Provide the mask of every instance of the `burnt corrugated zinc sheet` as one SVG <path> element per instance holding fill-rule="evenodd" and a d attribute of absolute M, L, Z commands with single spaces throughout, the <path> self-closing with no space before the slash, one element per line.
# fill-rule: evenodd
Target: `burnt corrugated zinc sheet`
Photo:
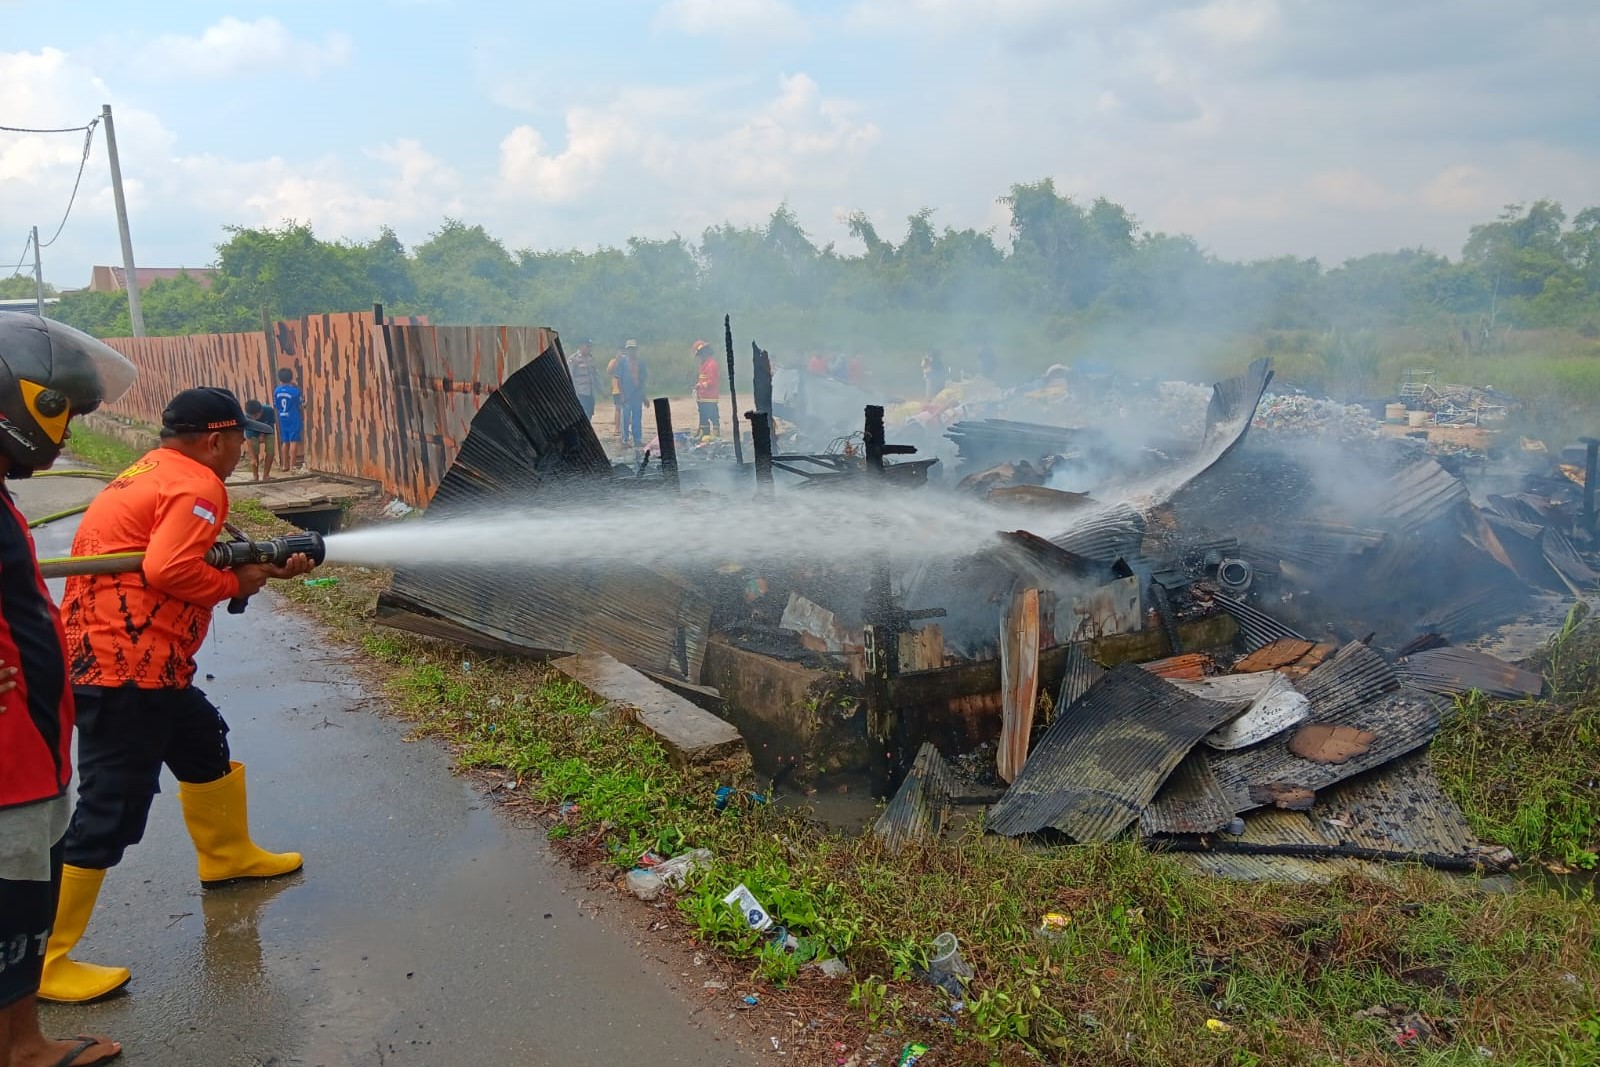
<path fill-rule="evenodd" d="M 1294 729 L 1248 749 L 1211 753 L 1211 762 L 1236 813 L 1270 804 L 1269 795 L 1295 789 L 1318 791 L 1382 765 L 1427 744 L 1436 733 L 1445 705 L 1440 697 L 1401 686 L 1392 668 L 1376 653 L 1358 644 L 1346 647 L 1297 684 L 1312 702 L 1313 714 L 1307 724 L 1344 725 L 1373 734 L 1369 749 L 1341 763 L 1320 763 L 1297 756 L 1288 748 Z"/>
<path fill-rule="evenodd" d="M 897 791 L 874 826 L 873 831 L 891 851 L 897 851 L 909 843 L 935 839 L 943 829 L 952 801 L 952 771 L 933 743 L 925 742 L 920 748 L 911 768 Z"/>
<path fill-rule="evenodd" d="M 1430 458 L 1404 468 L 1378 487 L 1372 510 L 1379 521 L 1399 529 L 1416 529 L 1446 516 L 1469 500 L 1469 492 L 1464 482 Z"/>
<path fill-rule="evenodd" d="M 1227 827 L 1234 815 L 1220 782 L 1211 768 L 1206 749 L 1201 745 L 1192 750 L 1163 785 L 1152 802 L 1141 814 L 1141 830 L 1145 835 L 1164 834 L 1207 834 Z"/>
<path fill-rule="evenodd" d="M 1109 841 L 1135 823 L 1174 769 L 1205 735 L 1237 711 L 1231 707 L 1188 694 L 1135 665 L 1125 663 L 1109 672 L 1068 714 L 1058 717 L 1038 743 L 1013 785 L 990 812 L 989 828 L 1008 837 L 1054 827 L 1080 842 Z"/>
<path fill-rule="evenodd" d="M 1054 715 L 1058 718 L 1082 699 L 1105 674 L 1105 670 L 1090 657 L 1088 642 L 1079 642 L 1069 646 L 1065 655 L 1065 665 L 1061 687 L 1054 708 Z"/>
<path fill-rule="evenodd" d="M 1454 695 L 1477 691 L 1489 696 L 1514 699 L 1541 695 L 1544 680 L 1538 675 L 1521 669 L 1493 655 L 1469 649 L 1446 647 L 1419 652 L 1399 661 L 1397 671 L 1402 681 L 1413 688 L 1437 694 Z"/>
<path fill-rule="evenodd" d="M 1217 605 L 1236 620 L 1239 632 L 1238 641 L 1243 652 L 1253 652 L 1281 639 L 1307 640 L 1303 635 L 1264 612 L 1244 601 L 1223 595 L 1217 597 Z"/>
<path fill-rule="evenodd" d="M 698 682 L 710 623 L 710 603 L 688 580 L 639 566 L 560 565 L 506 568 L 495 563 L 492 545 L 486 545 L 482 564 L 411 566 L 397 569 L 390 589 L 379 600 L 379 615 L 384 624 L 432 633 L 447 633 L 495 652 L 516 649 L 536 653 L 606 652 L 628 665 Z M 485 402 L 433 497 L 426 520 L 459 519 L 478 513 L 503 514 L 606 498 L 618 488 L 612 485 L 611 464 L 577 401 L 557 346 L 553 346 L 513 374 Z"/>

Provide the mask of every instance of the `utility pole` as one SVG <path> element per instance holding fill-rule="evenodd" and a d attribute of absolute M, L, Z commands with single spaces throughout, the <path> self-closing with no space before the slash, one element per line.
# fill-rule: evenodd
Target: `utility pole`
<path fill-rule="evenodd" d="M 42 273 L 38 230 L 35 225 L 32 229 L 32 242 L 34 261 L 34 270 L 36 285 L 36 314 L 42 319 L 44 306 L 43 301 L 44 297 L 43 292 Z"/>
<path fill-rule="evenodd" d="M 105 130 L 116 213 L 118 221 L 131 326 L 134 337 L 143 337 L 145 333 L 132 245 L 110 104 L 104 104 L 101 112 Z"/>

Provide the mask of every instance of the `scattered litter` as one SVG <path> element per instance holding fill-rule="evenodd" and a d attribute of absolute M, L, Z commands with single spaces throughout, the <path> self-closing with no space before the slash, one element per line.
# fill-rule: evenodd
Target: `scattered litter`
<path fill-rule="evenodd" d="M 772 926 L 773 920 L 765 908 L 744 884 L 740 882 L 722 901 L 737 911 L 749 929 L 760 931 Z"/>
<path fill-rule="evenodd" d="M 840 978 L 849 977 L 851 973 L 849 966 L 842 960 L 836 957 L 831 957 L 818 962 L 816 966 L 826 978 Z"/>
<path fill-rule="evenodd" d="M 1039 929 L 1040 933 L 1049 936 L 1055 936 L 1066 930 L 1072 921 L 1071 916 L 1061 912 L 1049 912 L 1042 915 Z"/>
<path fill-rule="evenodd" d="M 911 1042 L 904 1047 L 897 1062 L 896 1067 L 914 1067 L 929 1050 L 927 1046 Z"/>
<path fill-rule="evenodd" d="M 1223 1034 L 1232 1032 L 1233 1028 L 1230 1024 L 1215 1018 L 1208 1018 L 1205 1024 L 1206 1029 L 1212 1033 Z"/>
<path fill-rule="evenodd" d="M 970 965 L 962 958 L 956 935 L 948 931 L 940 934 L 935 938 L 926 973 L 927 980 L 957 998 L 963 994 L 963 982 L 973 977 L 974 973 Z"/>
<path fill-rule="evenodd" d="M 337 586 L 340 580 L 337 576 L 324 576 L 303 579 L 303 584 L 308 587 L 319 588 Z"/>
<path fill-rule="evenodd" d="M 383 509 L 383 515 L 392 518 L 401 518 L 413 512 L 414 508 L 396 496 Z"/>
<path fill-rule="evenodd" d="M 708 849 L 693 850 L 664 861 L 648 853 L 654 863 L 648 868 L 641 866 L 630 870 L 626 877 L 628 889 L 638 898 L 645 901 L 657 900 L 663 888 L 682 889 L 690 872 L 709 866 L 714 856 Z"/>
<path fill-rule="evenodd" d="M 720 980 L 708 980 L 703 983 L 703 988 L 707 990 L 720 991 L 725 991 L 728 987 L 728 983 Z"/>
<path fill-rule="evenodd" d="M 759 999 L 757 995 L 753 994 L 747 994 L 742 999 L 745 1004 L 753 1007 L 759 1003 Z"/>

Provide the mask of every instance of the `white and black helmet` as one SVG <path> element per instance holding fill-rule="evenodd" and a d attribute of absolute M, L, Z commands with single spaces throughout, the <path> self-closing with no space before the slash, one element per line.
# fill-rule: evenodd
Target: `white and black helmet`
<path fill-rule="evenodd" d="M 86 414 L 126 393 L 138 376 L 133 364 L 109 345 L 69 326 L 29 314 L 0 312 L 0 447 L 13 462 L 13 475 L 22 476 L 49 465 L 59 456 L 71 416 Z"/>

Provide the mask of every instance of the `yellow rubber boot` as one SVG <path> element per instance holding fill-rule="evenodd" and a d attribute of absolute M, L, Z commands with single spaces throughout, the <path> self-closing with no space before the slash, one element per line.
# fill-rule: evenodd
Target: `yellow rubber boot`
<path fill-rule="evenodd" d="M 38 998 L 52 1002 L 79 1003 L 95 1000 L 119 989 L 129 981 L 131 972 L 127 968 L 102 966 L 71 960 L 68 955 L 84 934 L 103 882 L 106 871 L 65 865 L 55 922 L 48 940 Z"/>
<path fill-rule="evenodd" d="M 297 852 L 271 853 L 256 846 L 249 834 L 244 764 L 233 760 L 229 774 L 216 781 L 202 784 L 178 783 L 185 823 L 197 852 L 199 878 L 204 885 L 242 879 L 271 878 L 298 870 L 302 865 L 302 856 Z"/>

